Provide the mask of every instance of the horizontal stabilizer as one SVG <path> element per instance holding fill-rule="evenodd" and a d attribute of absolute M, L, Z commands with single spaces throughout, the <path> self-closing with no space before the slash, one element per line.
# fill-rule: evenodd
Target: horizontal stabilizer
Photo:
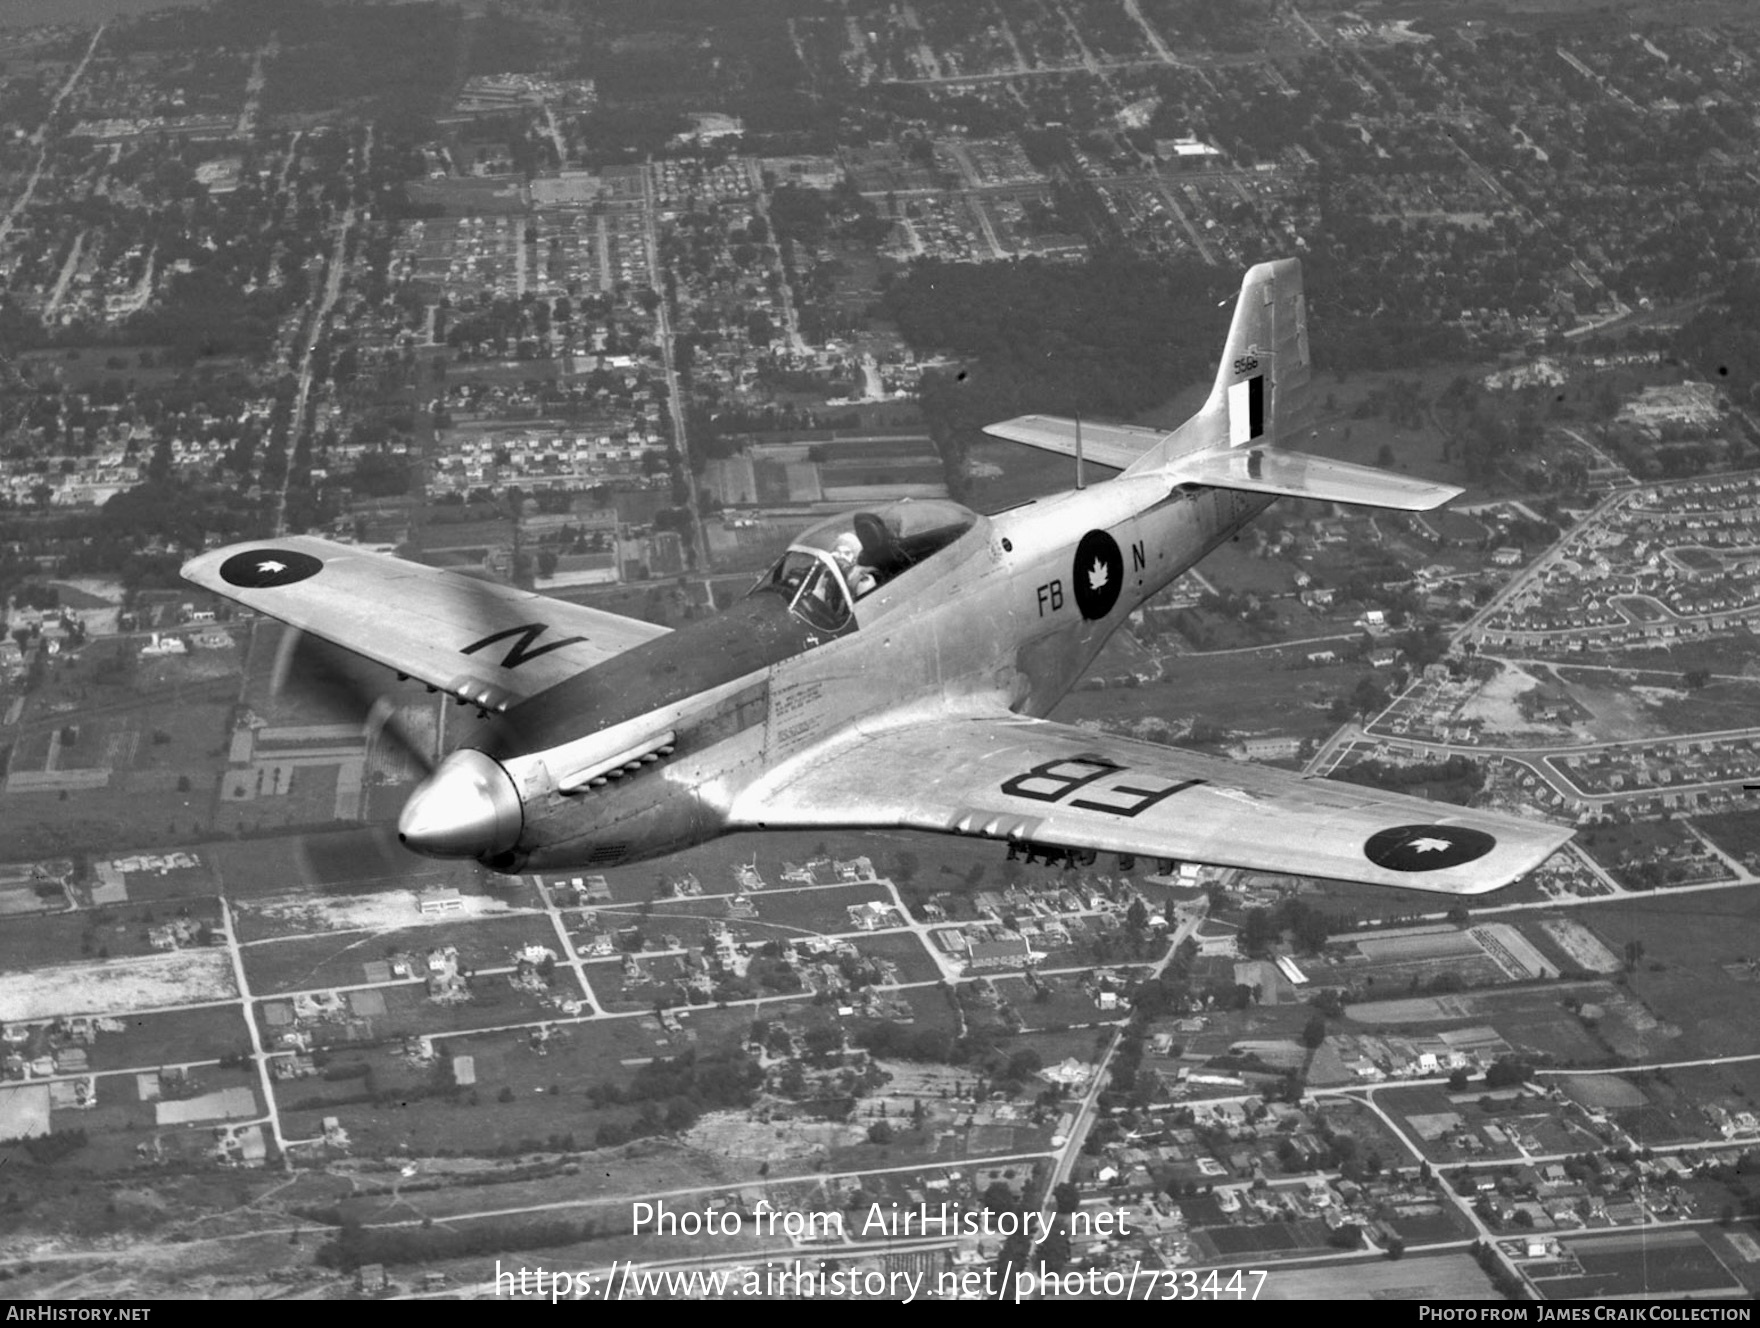
<path fill-rule="evenodd" d="M 1084 460 L 1121 470 L 1130 466 L 1168 435 L 1155 429 L 1081 421 L 1079 427 Z M 984 432 L 996 437 L 1071 456 L 1075 456 L 1075 443 L 1078 424 L 1076 420 L 1042 415 L 1024 415 L 984 427 Z"/>
<path fill-rule="evenodd" d="M 1270 447 L 1239 449 L 1212 449 L 1173 459 L 1162 472 L 1173 484 L 1192 484 L 1332 502 L 1411 511 L 1431 510 L 1462 494 L 1460 487 L 1412 479 L 1377 469 Z"/>

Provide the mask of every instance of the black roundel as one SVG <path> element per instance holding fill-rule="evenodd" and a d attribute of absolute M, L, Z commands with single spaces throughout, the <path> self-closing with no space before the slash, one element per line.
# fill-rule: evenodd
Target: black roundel
<path fill-rule="evenodd" d="M 1096 530 L 1085 534 L 1077 545 L 1072 574 L 1076 603 L 1084 619 L 1095 620 L 1103 618 L 1113 609 L 1121 593 L 1124 572 L 1123 559 L 1118 545 L 1108 533 Z"/>
<path fill-rule="evenodd" d="M 264 548 L 232 555 L 219 568 L 220 577 L 230 585 L 251 589 L 274 588 L 302 581 L 316 574 L 324 564 L 319 558 L 301 552 L 271 548 Z"/>
<path fill-rule="evenodd" d="M 1459 826 L 1407 825 L 1384 830 L 1369 838 L 1364 846 L 1365 856 L 1377 866 L 1400 872 L 1420 872 L 1447 868 L 1473 861 L 1489 853 L 1496 844 L 1494 836 L 1483 831 Z"/>

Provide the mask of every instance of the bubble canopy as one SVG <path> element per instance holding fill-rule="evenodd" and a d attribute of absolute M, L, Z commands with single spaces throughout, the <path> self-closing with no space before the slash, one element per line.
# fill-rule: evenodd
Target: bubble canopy
<path fill-rule="evenodd" d="M 781 593 L 789 598 L 791 611 L 818 629 L 837 632 L 854 626 L 851 604 L 952 544 L 984 518 L 955 502 L 940 499 L 906 500 L 884 506 L 838 514 L 805 530 L 750 593 Z"/>

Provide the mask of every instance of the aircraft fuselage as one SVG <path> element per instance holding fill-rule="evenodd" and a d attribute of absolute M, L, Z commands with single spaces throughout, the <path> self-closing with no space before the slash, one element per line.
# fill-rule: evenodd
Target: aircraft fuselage
<path fill-rule="evenodd" d="M 513 709 L 468 743 L 501 763 L 519 792 L 524 821 L 516 849 L 492 861 L 499 870 L 599 868 L 670 853 L 734 830 L 763 828 L 734 817 L 735 801 L 752 783 L 855 734 L 922 717 L 996 708 L 1042 718 L 1072 688 L 1127 616 L 1270 504 L 1270 497 L 1191 485 L 1167 492 L 1165 481 L 1144 476 L 1115 479 L 982 518 L 954 542 L 857 602 L 854 627 L 831 634 L 804 624 L 778 596 L 757 594 L 719 614 L 637 647 Z M 565 790 L 570 771 L 601 771 L 594 781 Z"/>

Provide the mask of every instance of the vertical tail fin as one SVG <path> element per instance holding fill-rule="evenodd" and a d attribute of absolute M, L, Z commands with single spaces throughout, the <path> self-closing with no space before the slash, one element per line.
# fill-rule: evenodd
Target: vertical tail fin
<path fill-rule="evenodd" d="M 1310 362 L 1300 260 L 1286 259 L 1254 266 L 1245 274 L 1214 385 L 1202 409 L 1161 444 L 1141 457 L 1127 473 L 1156 470 L 1176 458 L 1200 450 L 1254 446 L 1294 447 L 1306 439 L 1314 426 Z"/>

